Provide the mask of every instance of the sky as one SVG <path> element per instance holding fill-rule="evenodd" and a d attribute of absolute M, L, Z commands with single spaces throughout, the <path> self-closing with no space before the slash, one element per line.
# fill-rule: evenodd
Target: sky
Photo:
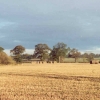
<path fill-rule="evenodd" d="M 100 0 L 0 0 L 0 46 L 4 48 L 6 52 L 7 52 L 15 47 L 15 46 L 20 45 L 24 46 L 29 53 L 33 53 L 34 48 L 36 44 L 42 43 L 46 43 L 48 46 L 52 48 L 53 46 L 59 42 L 64 42 L 68 47 L 75 48 L 83 52 L 91 52 L 100 53 Z"/>

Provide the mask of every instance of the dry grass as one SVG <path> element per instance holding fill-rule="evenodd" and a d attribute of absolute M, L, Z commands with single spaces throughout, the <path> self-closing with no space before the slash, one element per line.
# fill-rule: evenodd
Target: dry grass
<path fill-rule="evenodd" d="M 0 100 L 100 100 L 100 66 L 99 64 L 95 65 L 85 64 L 37 64 L 33 63 L 35 64 L 27 64 L 16 66 L 1 66 L 0 69 Z"/>

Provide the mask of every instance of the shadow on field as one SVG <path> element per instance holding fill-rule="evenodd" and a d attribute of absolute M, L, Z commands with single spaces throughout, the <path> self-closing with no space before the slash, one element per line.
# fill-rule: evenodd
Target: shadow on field
<path fill-rule="evenodd" d="M 87 81 L 96 82 L 100 82 L 100 77 L 94 77 L 80 76 L 69 76 L 63 75 L 49 74 L 41 74 L 37 76 L 45 78 L 61 79 L 68 80 L 81 81 Z"/>
<path fill-rule="evenodd" d="M 87 81 L 96 82 L 100 82 L 100 77 L 95 77 L 81 76 L 68 76 L 64 75 L 50 74 L 32 74 L 34 75 L 30 74 L 25 74 L 11 73 L 0 73 L 0 76 L 19 76 L 32 77 L 36 77 L 40 78 L 38 77 L 42 78 L 46 78 L 57 79 L 68 80 L 81 81 Z"/>

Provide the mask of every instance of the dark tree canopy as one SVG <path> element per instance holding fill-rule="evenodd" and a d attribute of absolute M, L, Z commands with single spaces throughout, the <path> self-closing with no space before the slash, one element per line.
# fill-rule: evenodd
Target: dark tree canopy
<path fill-rule="evenodd" d="M 33 58 L 33 55 L 27 54 L 28 53 L 24 54 L 23 53 L 22 58 L 25 59 L 29 60 Z"/>
<path fill-rule="evenodd" d="M 53 45 L 53 49 L 50 54 L 50 58 L 53 60 L 59 61 L 59 57 L 62 58 L 66 57 L 67 54 L 70 49 L 71 48 L 67 47 L 67 45 L 63 43 L 57 43 L 54 47 Z"/>
<path fill-rule="evenodd" d="M 84 53 L 83 56 L 85 59 L 86 57 L 88 61 L 90 61 L 94 59 L 95 55 L 94 53 Z"/>
<path fill-rule="evenodd" d="M 12 50 L 9 51 L 14 55 L 13 59 L 18 63 L 21 63 L 22 61 L 22 54 L 24 53 L 25 49 L 23 46 L 19 45 L 17 46 Z"/>
<path fill-rule="evenodd" d="M 12 53 L 14 54 L 12 55 L 22 55 L 20 54 L 24 53 L 25 49 L 23 46 L 19 45 L 17 46 L 12 50 L 9 51 Z"/>
<path fill-rule="evenodd" d="M 36 58 L 40 58 L 42 60 L 46 59 L 47 58 L 48 58 L 50 50 L 51 50 L 48 46 L 47 44 L 39 44 L 35 45 L 35 50 L 33 56 Z"/>
<path fill-rule="evenodd" d="M 77 58 L 78 59 L 79 58 L 81 54 L 77 49 L 73 48 L 74 49 L 71 49 L 68 55 L 68 57 L 76 58 L 75 59 L 75 63 Z"/>

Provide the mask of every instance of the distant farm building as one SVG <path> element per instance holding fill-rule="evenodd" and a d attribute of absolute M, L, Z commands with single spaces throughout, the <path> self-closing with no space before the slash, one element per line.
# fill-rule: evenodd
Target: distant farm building
<path fill-rule="evenodd" d="M 31 60 L 26 59 L 22 59 L 22 63 L 29 63 L 38 62 L 42 61 L 39 59 L 29 59 Z"/>

